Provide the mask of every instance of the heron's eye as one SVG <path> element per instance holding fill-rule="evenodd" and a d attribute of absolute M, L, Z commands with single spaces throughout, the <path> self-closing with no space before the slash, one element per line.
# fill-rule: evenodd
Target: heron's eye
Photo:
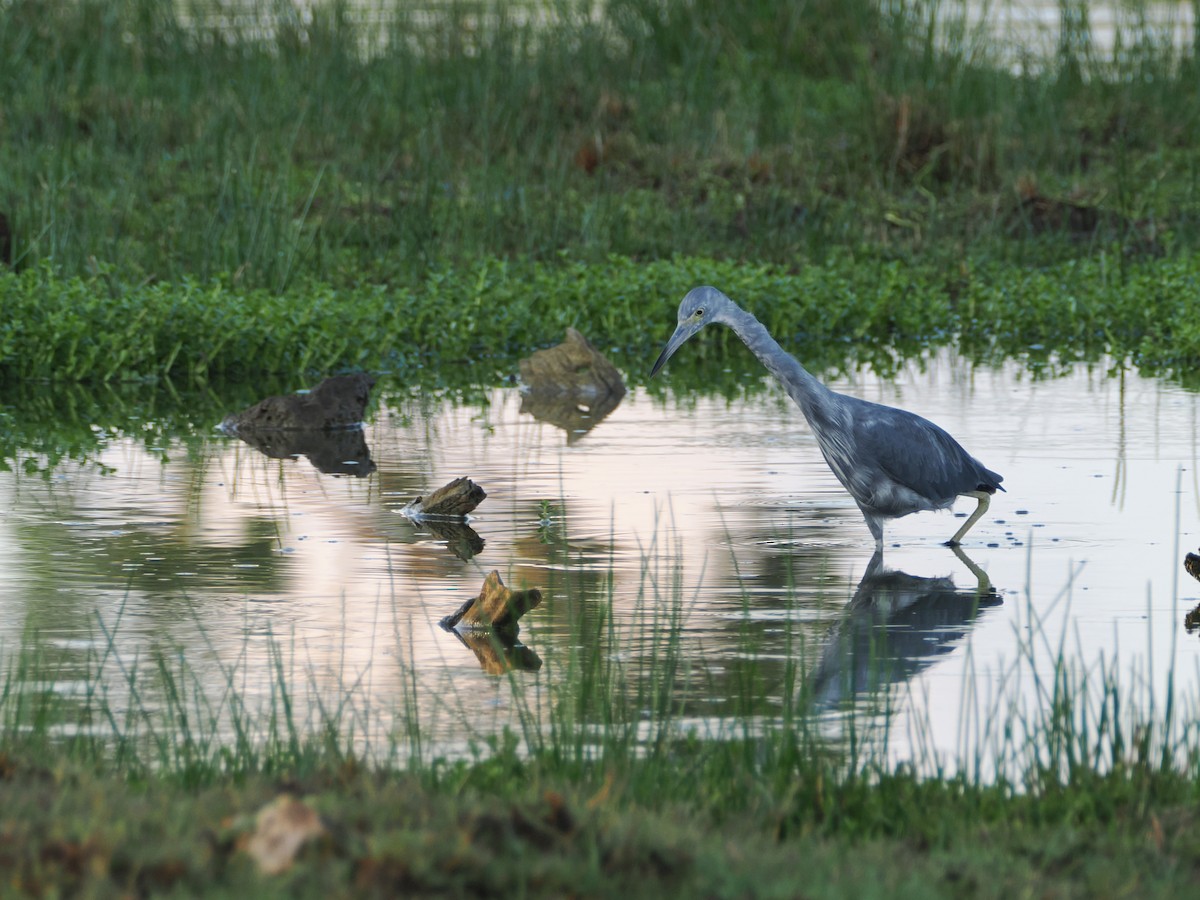
<path fill-rule="evenodd" d="M 705 312 L 704 308 L 698 308 L 693 315 L 694 318 L 699 319 L 703 317 Z"/>

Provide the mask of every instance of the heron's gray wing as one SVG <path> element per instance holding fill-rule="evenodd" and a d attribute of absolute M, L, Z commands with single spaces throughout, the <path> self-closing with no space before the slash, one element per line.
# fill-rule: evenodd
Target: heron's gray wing
<path fill-rule="evenodd" d="M 952 436 L 935 424 L 913 413 L 876 404 L 866 404 L 857 411 L 855 426 L 856 456 L 861 461 L 868 460 L 894 481 L 931 500 L 949 500 L 961 493 L 976 489 L 981 476 L 980 467 Z"/>

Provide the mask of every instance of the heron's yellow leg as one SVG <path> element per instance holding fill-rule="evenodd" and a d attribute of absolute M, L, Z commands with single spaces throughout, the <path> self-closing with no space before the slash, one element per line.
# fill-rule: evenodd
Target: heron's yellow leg
<path fill-rule="evenodd" d="M 951 547 L 959 544 L 962 538 L 971 528 L 988 510 L 990 503 L 990 495 L 982 491 L 965 492 L 962 496 L 969 496 L 977 499 L 978 505 L 963 525 L 947 543 Z"/>

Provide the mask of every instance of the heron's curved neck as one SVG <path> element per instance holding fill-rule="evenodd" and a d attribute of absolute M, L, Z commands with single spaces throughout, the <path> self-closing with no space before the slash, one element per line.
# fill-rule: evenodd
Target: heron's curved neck
<path fill-rule="evenodd" d="M 822 418 L 828 410 L 832 392 L 801 365 L 795 358 L 785 351 L 762 324 L 749 312 L 738 308 L 728 323 L 739 337 L 787 391 L 789 395 L 800 407 L 807 419 Z"/>

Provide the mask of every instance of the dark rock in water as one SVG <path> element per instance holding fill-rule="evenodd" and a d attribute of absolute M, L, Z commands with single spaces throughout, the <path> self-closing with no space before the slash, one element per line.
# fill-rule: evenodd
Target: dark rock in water
<path fill-rule="evenodd" d="M 595 399 L 615 397 L 619 400 L 626 391 L 620 372 L 576 330 L 568 327 L 564 343 L 552 348 L 537 351 L 519 362 L 520 377 L 526 391 L 532 394 L 556 394 Z"/>
<path fill-rule="evenodd" d="M 362 428 L 317 431 L 311 430 L 259 430 L 246 428 L 236 433 L 238 438 L 271 458 L 283 458 L 305 456 L 320 471 L 327 474 L 366 477 L 376 470 Z"/>
<path fill-rule="evenodd" d="M 228 416 L 219 427 L 228 433 L 241 435 L 247 431 L 330 430 L 356 428 L 363 422 L 366 407 L 375 378 L 363 373 L 327 377 L 310 391 L 280 396 L 271 396 L 242 412 Z"/>
<path fill-rule="evenodd" d="M 431 518 L 460 519 L 468 514 L 486 498 L 487 494 L 483 489 L 468 478 L 460 477 L 435 491 L 427 497 L 418 497 L 400 512 L 409 518 L 420 521 Z"/>

